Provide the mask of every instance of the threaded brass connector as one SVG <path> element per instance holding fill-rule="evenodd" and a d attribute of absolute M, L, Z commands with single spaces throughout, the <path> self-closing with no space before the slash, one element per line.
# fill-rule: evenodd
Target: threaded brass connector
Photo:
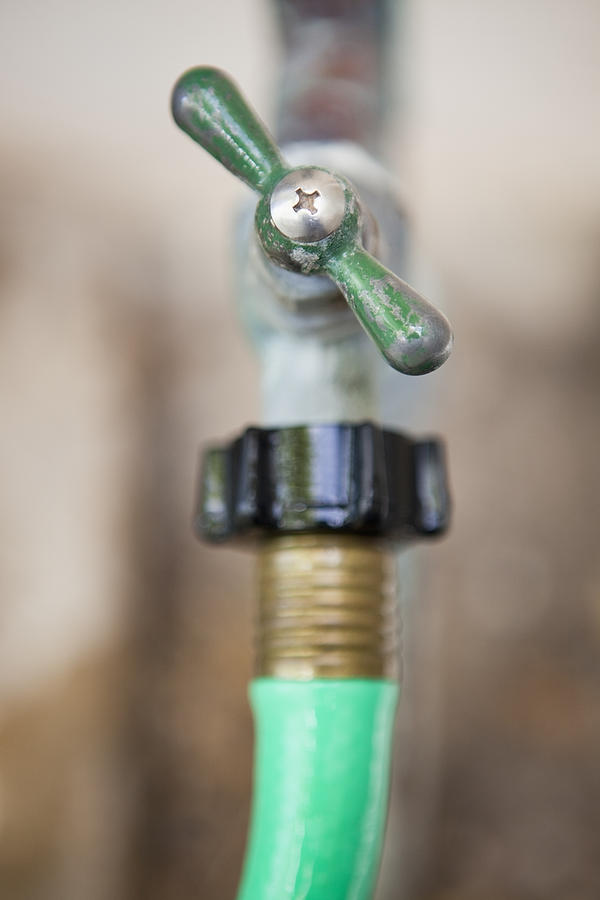
<path fill-rule="evenodd" d="M 395 561 L 392 553 L 376 540 L 340 534 L 280 535 L 265 541 L 258 552 L 258 576 L 257 675 L 300 680 L 319 678 L 392 678 L 397 676 L 397 633 L 395 593 Z"/>

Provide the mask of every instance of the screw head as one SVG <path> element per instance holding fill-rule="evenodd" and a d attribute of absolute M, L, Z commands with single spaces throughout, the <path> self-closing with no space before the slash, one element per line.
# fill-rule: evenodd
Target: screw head
<path fill-rule="evenodd" d="M 272 220 L 278 230 L 288 238 L 304 243 L 316 242 L 328 236 L 340 226 L 344 217 L 345 209 L 345 193 L 343 184 L 332 174 L 319 168 L 300 168 L 289 173 L 275 186 L 270 199 L 270 211 Z"/>

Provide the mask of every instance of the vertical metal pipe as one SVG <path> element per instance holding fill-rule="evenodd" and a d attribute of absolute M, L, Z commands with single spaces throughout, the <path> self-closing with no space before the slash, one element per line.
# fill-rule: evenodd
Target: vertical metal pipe
<path fill-rule="evenodd" d="M 279 135 L 282 142 L 314 140 L 321 141 L 352 141 L 371 151 L 378 149 L 383 116 L 384 53 L 392 5 L 385 0 L 278 0 L 284 55 L 280 94 L 280 112 Z"/>

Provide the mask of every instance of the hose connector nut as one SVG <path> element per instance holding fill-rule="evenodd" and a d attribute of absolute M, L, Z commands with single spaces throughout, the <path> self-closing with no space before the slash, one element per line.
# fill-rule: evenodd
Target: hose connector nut
<path fill-rule="evenodd" d="M 402 434 L 366 422 L 357 424 L 327 424 L 264 429 L 251 427 L 231 443 L 207 450 L 203 459 L 195 518 L 195 529 L 198 536 L 212 542 L 231 540 L 248 541 L 278 534 L 339 533 L 378 537 L 396 541 L 435 536 L 444 532 L 449 522 L 450 505 L 443 444 L 437 440 L 414 440 Z"/>

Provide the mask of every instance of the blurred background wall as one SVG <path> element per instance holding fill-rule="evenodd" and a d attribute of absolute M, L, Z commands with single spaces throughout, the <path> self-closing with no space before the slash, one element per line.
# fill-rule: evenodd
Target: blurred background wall
<path fill-rule="evenodd" d="M 279 52 L 270 5 L 259 0 L 77 3 L 72 0 L 4 0 L 0 9 L 0 385 L 2 415 L 0 534 L 0 895 L 15 900 L 217 900 L 233 896 L 241 863 L 249 804 L 252 730 L 244 689 L 251 674 L 252 565 L 245 555 L 195 544 L 189 529 L 197 445 L 235 432 L 259 416 L 257 372 L 230 303 L 231 215 L 244 189 L 173 128 L 167 112 L 170 87 L 181 70 L 201 62 L 229 69 L 268 122 L 273 117 Z M 416 279 L 444 302 L 456 329 L 455 356 L 432 380 L 433 401 L 422 426 L 448 437 L 455 506 L 454 530 L 443 543 L 422 552 L 419 597 L 409 603 L 404 643 L 409 664 L 398 731 L 392 810 L 378 897 L 459 900 L 525 898 L 591 900 L 600 896 L 600 701 L 599 419 L 600 7 L 593 0 L 417 0 L 404 4 L 388 159 L 413 220 Z"/>

